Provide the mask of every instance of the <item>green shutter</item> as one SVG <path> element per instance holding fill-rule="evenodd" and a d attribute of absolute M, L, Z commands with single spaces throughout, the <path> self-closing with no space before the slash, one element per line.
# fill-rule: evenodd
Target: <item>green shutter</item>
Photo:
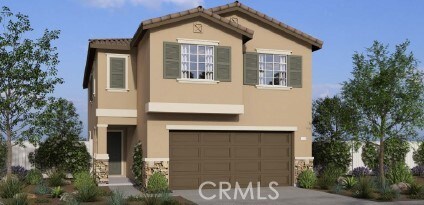
<path fill-rule="evenodd" d="M 258 54 L 256 53 L 245 53 L 244 56 L 244 84 L 247 85 L 257 85 L 258 83 L 258 75 L 259 61 Z"/>
<path fill-rule="evenodd" d="M 215 80 L 226 82 L 231 82 L 231 47 L 222 46 L 218 46 L 216 47 L 215 48 Z"/>
<path fill-rule="evenodd" d="M 302 56 L 300 56 L 290 55 L 288 59 L 288 72 L 289 70 L 288 77 L 288 85 L 294 88 L 302 88 Z"/>
<path fill-rule="evenodd" d="M 175 79 L 180 77 L 180 73 L 181 61 L 180 62 L 181 55 L 181 51 L 180 44 L 176 43 L 168 42 L 164 42 L 164 46 L 163 50 L 164 54 L 163 59 L 164 57 L 163 64 L 163 77 L 166 79 Z"/>
<path fill-rule="evenodd" d="M 125 64 L 126 58 L 112 57 L 110 59 L 110 88 L 117 88 L 124 89 L 125 87 Z"/>

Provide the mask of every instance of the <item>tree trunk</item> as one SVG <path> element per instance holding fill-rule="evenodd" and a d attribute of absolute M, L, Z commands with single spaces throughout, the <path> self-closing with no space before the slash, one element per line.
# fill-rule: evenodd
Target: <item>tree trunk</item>
<path fill-rule="evenodd" d="M 8 125 L 6 126 L 7 138 L 6 142 L 7 148 L 7 158 L 6 162 L 7 170 L 7 176 L 10 176 L 12 173 L 12 137 L 10 125 Z"/>
<path fill-rule="evenodd" d="M 384 186 L 385 184 L 385 180 L 384 163 L 384 139 L 382 136 L 380 139 L 379 156 L 379 170 L 380 176 L 379 176 L 381 184 L 382 185 Z"/>

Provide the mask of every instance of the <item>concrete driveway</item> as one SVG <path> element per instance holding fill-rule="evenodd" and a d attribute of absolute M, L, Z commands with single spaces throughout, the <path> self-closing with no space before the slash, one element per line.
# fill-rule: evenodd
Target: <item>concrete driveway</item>
<path fill-rule="evenodd" d="M 177 190 L 172 193 L 176 196 L 181 196 L 191 201 L 201 205 L 204 204 L 220 204 L 224 205 L 241 204 L 266 204 L 303 205 L 313 204 L 320 205 L 372 205 L 394 204 L 405 205 L 424 204 L 424 201 L 414 201 L 392 202 L 391 203 L 385 202 L 375 202 L 364 200 L 333 194 L 326 193 L 318 191 L 302 189 L 293 187 L 274 187 L 280 196 L 274 200 L 271 199 L 259 200 L 257 196 L 258 190 L 253 188 L 254 198 L 252 201 L 250 192 L 245 199 L 241 199 L 241 194 L 237 191 L 237 199 L 227 199 L 223 193 L 221 200 L 219 197 L 219 191 L 216 189 L 203 190 L 202 194 L 207 197 L 213 197 L 215 194 L 215 199 L 207 200 L 203 199 L 199 194 L 198 190 Z M 264 187 L 260 189 L 260 196 L 264 197 L 269 196 L 275 197 L 277 194 L 270 189 Z M 234 198 L 234 188 L 228 192 L 228 195 L 232 198 Z M 245 188 L 241 191 L 245 192 Z"/>

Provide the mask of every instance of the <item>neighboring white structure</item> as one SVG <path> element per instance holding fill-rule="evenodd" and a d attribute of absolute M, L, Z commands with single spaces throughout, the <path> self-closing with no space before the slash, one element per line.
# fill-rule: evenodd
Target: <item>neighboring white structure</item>
<path fill-rule="evenodd" d="M 411 168 L 415 166 L 417 166 L 416 165 L 412 157 L 413 156 L 413 152 L 418 149 L 419 143 L 420 142 L 409 142 L 410 146 L 410 150 L 407 154 L 405 158 L 405 161 L 408 167 L 409 166 Z M 349 168 L 350 171 L 356 167 L 365 166 L 363 162 L 361 157 L 362 151 L 362 145 L 358 150 L 357 152 L 352 151 L 352 163 L 350 167 Z"/>
<path fill-rule="evenodd" d="M 12 151 L 13 155 L 12 162 L 12 166 L 21 166 L 25 168 L 26 169 L 32 169 L 33 167 L 29 161 L 28 157 L 30 153 L 34 151 L 37 148 L 26 140 L 25 142 L 23 142 L 24 147 L 19 146 L 17 145 L 13 147 Z M 91 140 L 89 141 L 80 141 L 82 142 L 86 145 L 87 149 L 90 154 L 91 157 L 92 155 L 92 142 Z"/>

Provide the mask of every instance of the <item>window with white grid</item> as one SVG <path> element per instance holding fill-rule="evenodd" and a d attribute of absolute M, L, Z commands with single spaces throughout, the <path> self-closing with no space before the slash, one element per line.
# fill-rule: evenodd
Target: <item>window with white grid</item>
<path fill-rule="evenodd" d="M 214 80 L 214 47 L 215 46 L 186 44 L 181 44 L 181 79 L 191 79 L 210 80 Z"/>
<path fill-rule="evenodd" d="M 279 86 L 283 87 L 287 86 L 287 55 L 275 54 L 259 54 L 259 85 L 264 85 Z"/>

